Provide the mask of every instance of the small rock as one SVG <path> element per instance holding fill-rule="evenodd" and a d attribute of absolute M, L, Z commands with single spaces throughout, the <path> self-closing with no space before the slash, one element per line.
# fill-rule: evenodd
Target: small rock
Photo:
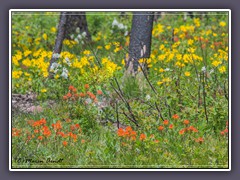
<path fill-rule="evenodd" d="M 40 106 L 32 106 L 28 108 L 27 107 L 27 111 L 31 113 L 38 113 L 43 112 L 43 108 Z"/>

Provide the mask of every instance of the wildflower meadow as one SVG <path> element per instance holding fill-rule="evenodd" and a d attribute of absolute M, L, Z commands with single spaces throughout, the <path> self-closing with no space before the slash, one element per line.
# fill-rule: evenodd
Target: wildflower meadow
<path fill-rule="evenodd" d="M 132 21 L 134 14 L 129 12 L 86 12 L 87 31 L 83 31 L 77 27 L 63 40 L 60 53 L 54 52 L 55 43 L 59 32 L 59 24 L 60 12 L 11 12 L 11 74 L 12 80 L 11 89 L 12 93 L 11 136 L 11 154 L 12 168 L 197 168 L 229 168 L 229 34 L 229 17 L 228 12 L 193 12 L 193 17 L 183 12 L 167 12 L 154 19 L 151 35 L 151 49 L 149 57 L 138 58 L 138 68 L 135 76 L 129 75 L 126 70 L 127 61 L 130 52 L 129 48 L 133 31 Z M 54 58 L 54 62 L 49 61 Z"/>

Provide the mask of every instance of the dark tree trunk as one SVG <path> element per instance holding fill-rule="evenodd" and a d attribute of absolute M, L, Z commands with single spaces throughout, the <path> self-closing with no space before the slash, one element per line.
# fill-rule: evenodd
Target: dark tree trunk
<path fill-rule="evenodd" d="M 126 11 L 125 13 L 124 11 L 120 13 L 120 16 L 121 18 L 125 16 L 126 15 Z"/>
<path fill-rule="evenodd" d="M 81 33 L 86 32 L 86 36 L 87 40 L 91 40 L 91 36 L 88 30 L 87 22 L 85 12 L 61 12 L 60 17 L 57 36 L 55 42 L 55 44 L 52 57 L 50 61 L 50 64 L 48 68 L 49 75 L 49 79 L 53 77 L 53 73 L 50 72 L 50 68 L 54 62 L 56 62 L 58 58 L 56 55 L 61 53 L 63 41 L 65 38 L 70 39 L 71 34 L 76 34 L 76 30 L 78 27 Z"/>
<path fill-rule="evenodd" d="M 88 29 L 87 21 L 85 12 L 68 12 L 68 16 L 66 32 L 66 38 L 68 39 L 72 39 L 69 37 L 73 34 L 76 34 L 76 29 L 79 28 L 80 32 L 81 33 L 86 32 L 86 36 L 87 40 L 91 40 L 91 36 Z"/>
<path fill-rule="evenodd" d="M 160 17 L 161 19 L 162 12 L 155 12 L 154 15 L 154 22 L 157 22 Z"/>
<path fill-rule="evenodd" d="M 138 60 L 141 58 L 148 58 L 150 57 L 151 49 L 151 41 L 152 35 L 153 19 L 154 13 L 152 12 L 135 12 L 133 13 L 132 26 L 131 34 L 130 38 L 129 55 L 128 59 L 126 59 L 126 64 L 127 72 L 133 75 L 136 75 L 139 65 Z"/>
<path fill-rule="evenodd" d="M 55 44 L 52 57 L 50 61 L 50 64 L 48 68 L 49 75 L 50 79 L 52 77 L 52 73 L 50 72 L 50 68 L 53 63 L 57 61 L 58 58 L 54 55 L 56 54 L 60 54 L 62 49 L 62 44 L 65 37 L 66 30 L 67 18 L 67 12 L 61 12 L 60 17 L 58 28 L 57 36 L 55 42 Z"/>
<path fill-rule="evenodd" d="M 191 19 L 192 18 L 193 20 L 194 16 L 193 12 L 188 12 L 188 13 Z"/>

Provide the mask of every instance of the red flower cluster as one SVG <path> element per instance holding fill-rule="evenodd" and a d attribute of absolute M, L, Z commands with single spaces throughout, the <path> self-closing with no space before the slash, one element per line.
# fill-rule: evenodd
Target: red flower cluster
<path fill-rule="evenodd" d="M 201 144 L 205 141 L 204 140 L 202 137 L 199 137 L 199 138 L 194 141 Z"/>
<path fill-rule="evenodd" d="M 163 131 L 164 129 L 164 127 L 163 126 L 159 126 L 158 129 L 159 131 Z"/>
<path fill-rule="evenodd" d="M 184 119 L 183 124 L 187 125 L 191 122 L 189 120 L 185 120 Z"/>
<path fill-rule="evenodd" d="M 184 128 L 179 131 L 179 134 L 182 135 L 186 132 L 198 132 L 198 131 L 194 126 L 190 126 L 185 128 Z"/>
<path fill-rule="evenodd" d="M 146 135 L 145 134 L 141 134 L 139 139 L 142 141 L 146 139 Z"/>
<path fill-rule="evenodd" d="M 68 89 L 69 89 L 69 92 L 65 95 L 63 96 L 63 100 L 68 100 L 69 99 L 74 100 L 78 99 L 79 95 L 77 94 L 77 90 L 74 86 L 70 85 Z"/>
<path fill-rule="evenodd" d="M 119 137 L 123 137 L 127 139 L 129 139 L 135 141 L 137 138 L 137 133 L 136 131 L 132 131 L 134 130 L 129 126 L 124 130 L 123 128 L 119 128 L 117 133 Z M 140 133 L 139 139 L 140 141 L 144 141 L 147 137 L 146 135 L 142 133 L 141 135 Z"/>
<path fill-rule="evenodd" d="M 45 125 L 46 124 L 46 120 L 43 118 L 37 121 L 29 121 L 29 124 L 33 126 L 34 127 L 38 127 L 42 125 Z"/>
<path fill-rule="evenodd" d="M 169 123 L 169 121 L 168 120 L 164 120 L 163 123 L 164 125 L 168 125 Z"/>
<path fill-rule="evenodd" d="M 173 124 L 171 124 L 169 125 L 169 124 L 169 120 L 165 120 L 163 121 L 163 125 L 164 125 L 163 127 L 161 124 L 158 128 L 159 131 L 163 131 L 165 128 L 164 126 L 167 126 L 168 124 L 169 126 L 169 129 L 173 129 L 174 125 L 173 127 Z M 173 117 L 178 118 L 178 115 L 174 115 Z"/>
<path fill-rule="evenodd" d="M 62 129 L 62 126 L 60 121 L 58 121 L 54 124 L 52 124 L 52 128 L 53 127 L 55 131 L 58 131 Z"/>
<path fill-rule="evenodd" d="M 124 130 L 123 128 L 119 128 L 117 133 L 119 137 L 124 137 L 128 138 L 132 140 L 136 140 L 137 135 L 136 131 L 132 131 L 134 130 L 129 126 Z"/>
<path fill-rule="evenodd" d="M 96 96 L 92 93 L 91 92 L 87 92 L 87 95 L 93 100 L 94 100 L 95 103 L 97 100 Z"/>
<path fill-rule="evenodd" d="M 222 134 L 223 136 L 228 134 L 228 120 L 226 123 L 226 126 L 224 130 L 220 132 L 221 136 Z"/>
<path fill-rule="evenodd" d="M 63 100 L 78 100 L 79 98 L 83 98 L 87 96 L 93 100 L 95 102 L 97 102 L 97 99 L 96 94 L 95 96 L 92 92 L 88 91 L 87 90 L 91 87 L 87 84 L 84 85 L 85 91 L 86 92 L 80 92 L 78 95 L 77 90 L 74 86 L 70 85 L 68 89 L 69 89 L 69 92 L 65 95 L 63 96 Z M 97 95 L 101 95 L 104 93 L 100 90 L 97 90 L 97 94 L 96 92 Z"/>
<path fill-rule="evenodd" d="M 16 137 L 20 136 L 21 132 L 21 130 L 16 128 L 12 128 L 12 135 L 13 137 L 18 136 Z"/>
<path fill-rule="evenodd" d="M 53 123 L 50 127 L 46 125 L 47 123 L 46 119 L 42 118 L 42 119 L 34 121 L 35 120 L 29 120 L 28 123 L 31 126 L 33 134 L 29 133 L 32 131 L 26 131 L 27 137 L 27 142 L 36 137 L 36 140 L 42 141 L 45 145 L 48 141 L 43 141 L 48 139 L 49 140 L 53 138 L 55 139 L 59 136 L 63 138 L 69 138 L 73 140 L 73 142 L 76 142 L 79 134 L 82 132 L 79 124 L 73 124 L 69 125 L 70 122 L 71 124 L 71 120 L 69 119 L 66 120 L 66 125 L 68 125 L 68 128 L 64 127 L 64 120 L 62 123 L 59 119 L 56 123 Z M 21 130 L 14 128 L 12 128 L 12 136 L 20 136 Z M 68 141 L 64 140 L 66 141 L 63 141 L 63 146 L 67 146 L 68 145 Z M 63 129 L 69 129 L 70 127 L 70 131 L 65 133 L 64 134 Z M 51 129 L 52 127 L 52 131 Z"/>
<path fill-rule="evenodd" d="M 179 116 L 176 114 L 175 114 L 171 117 L 174 119 L 179 119 Z"/>
<path fill-rule="evenodd" d="M 73 131 L 78 130 L 76 129 L 80 129 L 80 125 L 78 124 L 74 124 L 70 126 L 70 130 Z"/>
<path fill-rule="evenodd" d="M 50 137 L 52 133 L 48 126 L 46 125 L 47 123 L 46 119 L 42 118 L 42 119 L 34 121 L 35 120 L 29 120 L 28 123 L 30 125 L 34 128 L 35 128 L 34 131 L 35 134 L 38 134 L 38 138 L 37 139 L 42 141 L 45 136 L 46 138 Z M 30 139 L 35 137 L 34 133 L 33 135 L 29 135 L 28 138 L 29 141 Z M 29 132 L 28 134 L 30 134 Z"/>
<path fill-rule="evenodd" d="M 42 134 L 47 137 L 51 136 L 51 132 L 49 128 L 47 127 L 49 126 L 43 126 L 42 129 Z"/>

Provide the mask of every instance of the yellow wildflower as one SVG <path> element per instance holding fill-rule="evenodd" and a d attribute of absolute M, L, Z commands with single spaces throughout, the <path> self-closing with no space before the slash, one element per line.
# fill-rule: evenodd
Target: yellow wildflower
<path fill-rule="evenodd" d="M 47 89 L 42 89 L 41 92 L 43 93 L 47 92 Z"/>
<path fill-rule="evenodd" d="M 185 76 L 187 76 L 187 77 L 191 75 L 190 72 L 185 72 Z"/>
<path fill-rule="evenodd" d="M 222 63 L 220 61 L 216 61 L 216 60 L 212 62 L 212 65 L 216 67 L 220 64 Z"/>
<path fill-rule="evenodd" d="M 161 72 L 161 73 L 165 71 L 162 67 L 161 69 L 160 67 L 159 72 Z"/>
<path fill-rule="evenodd" d="M 226 22 L 222 21 L 218 24 L 223 27 L 226 26 Z"/>
<path fill-rule="evenodd" d="M 221 66 L 219 69 L 219 72 L 222 73 L 226 72 L 226 67 L 225 66 Z"/>
<path fill-rule="evenodd" d="M 105 49 L 108 50 L 112 47 L 111 46 L 110 44 L 106 45 L 105 44 Z"/>
<path fill-rule="evenodd" d="M 52 33 L 55 33 L 56 32 L 56 28 L 54 27 L 52 27 L 51 30 Z"/>
<path fill-rule="evenodd" d="M 86 50 L 82 53 L 85 55 L 90 55 L 91 52 L 88 50 Z"/>
<path fill-rule="evenodd" d="M 43 37 L 44 40 L 47 40 L 48 37 L 46 33 L 44 33 L 42 37 Z"/>

